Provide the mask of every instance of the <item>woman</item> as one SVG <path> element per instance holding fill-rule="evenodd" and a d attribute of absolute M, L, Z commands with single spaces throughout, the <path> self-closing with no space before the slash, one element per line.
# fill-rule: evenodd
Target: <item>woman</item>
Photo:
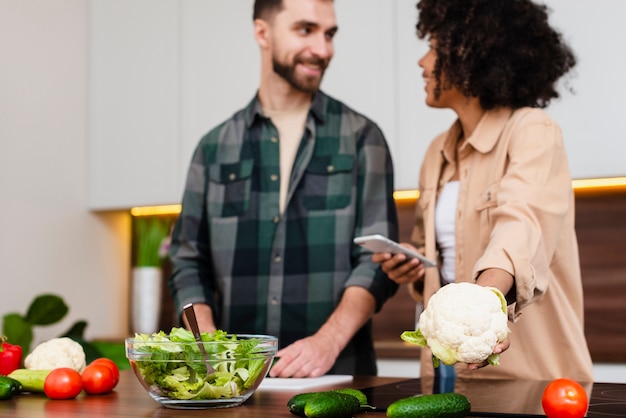
<path fill-rule="evenodd" d="M 406 260 L 404 255 L 376 254 L 372 257 L 392 279 L 401 284 L 408 284 L 413 296 L 427 304 L 430 297 L 440 286 L 449 282 L 471 282 L 499 288 L 507 298 L 511 333 L 508 340 L 494 348 L 495 353 L 503 352 L 499 367 L 483 364 L 455 365 L 459 377 L 551 380 L 562 376 L 582 381 L 593 381 L 592 365 L 583 330 L 583 300 L 576 235 L 574 229 L 574 200 L 566 154 L 559 126 L 541 109 L 558 96 L 555 83 L 575 65 L 574 55 L 558 33 L 548 23 L 547 8 L 527 0 L 421 0 L 417 6 L 419 11 L 418 38 L 429 38 L 430 49 L 419 62 L 426 86 L 426 104 L 432 107 L 453 109 L 458 118 L 450 128 L 431 143 L 421 166 L 416 224 L 411 239 L 428 258 L 439 260 L 439 268 L 425 269 L 418 260 Z M 430 349 L 422 351 L 422 377 L 433 375 Z"/>

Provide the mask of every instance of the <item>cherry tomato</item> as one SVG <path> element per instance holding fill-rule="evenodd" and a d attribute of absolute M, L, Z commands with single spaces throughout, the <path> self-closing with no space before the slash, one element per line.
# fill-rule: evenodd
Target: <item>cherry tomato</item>
<path fill-rule="evenodd" d="M 553 381 L 545 388 L 542 398 L 542 407 L 548 418 L 580 418 L 584 417 L 588 407 L 588 398 L 585 390 L 577 381 L 561 378 Z"/>
<path fill-rule="evenodd" d="M 91 364 L 83 370 L 81 378 L 82 384 L 84 389 L 88 394 L 93 395 L 105 394 L 111 392 L 115 384 L 115 378 L 113 373 L 108 366 L 101 364 Z"/>
<path fill-rule="evenodd" d="M 113 373 L 115 385 L 113 386 L 115 387 L 119 381 L 119 369 L 114 361 L 108 358 L 106 358 L 102 357 L 95 360 L 90 363 L 91 364 L 101 364 L 106 366 L 110 368 L 110 369 Z"/>
<path fill-rule="evenodd" d="M 70 399 L 74 398 L 82 391 L 83 387 L 81 381 L 81 375 L 74 369 L 64 367 L 60 368 L 54 369 L 49 373 L 44 382 L 44 393 L 51 399 Z"/>

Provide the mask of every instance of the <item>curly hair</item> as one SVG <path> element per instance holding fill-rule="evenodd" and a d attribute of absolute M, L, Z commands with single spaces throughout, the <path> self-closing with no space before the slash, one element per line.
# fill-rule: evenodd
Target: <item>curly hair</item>
<path fill-rule="evenodd" d="M 417 6 L 419 17 L 416 27 L 418 37 L 422 39 L 428 36 L 436 40 L 437 59 L 433 74 L 438 81 L 435 96 L 439 96 L 441 89 L 454 85 L 466 96 L 479 98 L 481 106 L 486 109 L 502 106 L 516 108 L 528 106 L 545 108 L 552 99 L 559 97 L 555 83 L 576 65 L 575 55 L 559 33 L 548 24 L 548 7 L 534 3 L 530 0 L 420 0 Z M 445 74 L 446 85 L 442 85 L 442 74 Z"/>

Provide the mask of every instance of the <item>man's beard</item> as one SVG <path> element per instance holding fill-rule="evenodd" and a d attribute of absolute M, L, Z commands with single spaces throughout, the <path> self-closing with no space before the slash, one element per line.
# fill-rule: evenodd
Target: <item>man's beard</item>
<path fill-rule="evenodd" d="M 281 62 L 274 56 L 272 60 L 274 72 L 284 79 L 294 88 L 303 92 L 310 93 L 314 93 L 318 91 L 325 71 L 328 65 L 328 61 L 318 58 L 313 58 L 305 59 L 298 55 L 296 55 L 292 64 L 285 64 Z M 310 64 L 319 66 L 321 69 L 321 73 L 319 77 L 311 76 L 302 76 L 298 77 L 296 73 L 296 66 L 299 64 Z"/>

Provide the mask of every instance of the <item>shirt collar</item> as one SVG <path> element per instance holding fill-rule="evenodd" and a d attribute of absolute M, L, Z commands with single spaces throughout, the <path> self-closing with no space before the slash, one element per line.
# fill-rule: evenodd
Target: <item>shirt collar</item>
<path fill-rule="evenodd" d="M 322 91 L 318 91 L 314 96 L 309 113 L 313 115 L 319 122 L 323 124 L 326 118 L 325 111 L 328 104 L 328 97 Z M 245 116 L 245 123 L 247 128 L 250 128 L 257 118 L 266 118 L 263 112 L 258 96 L 258 92 L 246 107 L 244 112 Z"/>
<path fill-rule="evenodd" d="M 472 135 L 465 141 L 480 153 L 487 153 L 493 149 L 513 112 L 511 108 L 499 108 L 486 111 L 476 127 Z M 454 160 L 456 144 L 461 131 L 460 121 L 457 119 L 451 127 L 443 144 L 442 153 L 445 159 L 450 162 Z"/>

